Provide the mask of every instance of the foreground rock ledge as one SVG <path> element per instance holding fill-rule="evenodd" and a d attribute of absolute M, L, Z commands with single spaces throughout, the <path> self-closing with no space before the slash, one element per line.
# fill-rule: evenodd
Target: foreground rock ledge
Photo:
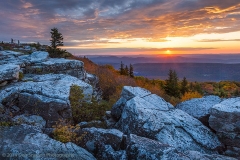
<path fill-rule="evenodd" d="M 27 125 L 19 125 L 21 126 L 5 127 L 1 127 L 0 130 L 0 159 L 6 159 L 4 158 L 11 159 L 50 159 L 54 160 L 61 159 L 70 159 L 95 160 L 95 157 L 84 149 L 70 142 L 66 143 L 65 144 L 50 138 L 46 135 L 41 132 L 39 128 Z"/>
<path fill-rule="evenodd" d="M 217 153 L 218 148 L 222 148 L 222 145 L 218 138 L 210 129 L 205 126 L 198 120 L 181 110 L 175 108 L 160 97 L 157 96 L 148 92 L 144 89 L 141 90 L 139 87 L 124 86 L 120 100 L 116 103 L 112 109 L 113 114 L 112 115 L 117 121 L 114 128 L 118 128 L 121 131 L 126 134 L 135 134 L 139 136 L 150 138 L 158 141 L 164 144 L 167 144 L 174 147 L 179 151 L 183 151 L 190 150 L 198 151 L 202 153 Z M 138 90 L 138 95 L 133 91 Z M 121 115 L 119 119 L 119 114 Z"/>
<path fill-rule="evenodd" d="M 236 98 L 232 98 L 225 100 L 211 108 L 210 116 L 209 121 L 209 125 L 216 131 L 219 138 L 227 147 L 227 149 L 226 154 L 229 155 L 240 158 L 240 97 Z"/>

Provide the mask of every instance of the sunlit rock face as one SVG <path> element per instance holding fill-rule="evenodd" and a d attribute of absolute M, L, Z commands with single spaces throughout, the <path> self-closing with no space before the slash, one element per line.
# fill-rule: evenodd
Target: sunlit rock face
<path fill-rule="evenodd" d="M 181 110 L 175 108 L 160 97 L 152 94 L 144 89 L 132 87 L 124 87 L 121 98 L 113 107 L 112 112 L 118 114 L 112 114 L 118 121 L 114 126 L 126 134 L 135 134 L 139 136 L 147 137 L 158 141 L 164 144 L 167 144 L 175 147 L 178 151 L 193 150 L 198 151 L 202 153 L 217 153 L 217 148 L 222 146 L 216 135 L 212 132 L 198 120 Z"/>
<path fill-rule="evenodd" d="M 59 156 L 64 159 L 74 159 L 95 160 L 95 157 L 84 149 L 70 142 L 66 143 L 62 143 L 53 139 L 42 133 L 42 132 L 38 127 L 34 126 L 27 125 L 23 125 L 8 127 L 1 127 L 0 132 L 1 137 L 0 146 L 0 159 L 5 159 L 10 156 L 12 159 L 51 159 L 55 160 L 59 159 Z M 12 158 L 11 155 L 16 155 Z"/>
<path fill-rule="evenodd" d="M 216 132 L 221 142 L 223 142 L 227 147 L 226 155 L 234 156 L 240 158 L 240 97 L 237 98 L 233 98 L 227 99 L 216 105 L 212 107 L 210 111 L 209 124 Z"/>
<path fill-rule="evenodd" d="M 216 96 L 206 96 L 202 98 L 194 98 L 190 100 L 185 101 L 181 103 L 176 106 L 177 109 L 180 109 L 197 119 L 201 121 L 204 125 L 209 126 L 208 122 L 210 114 L 210 109 L 215 105 L 221 102 L 222 100 L 220 97 Z"/>

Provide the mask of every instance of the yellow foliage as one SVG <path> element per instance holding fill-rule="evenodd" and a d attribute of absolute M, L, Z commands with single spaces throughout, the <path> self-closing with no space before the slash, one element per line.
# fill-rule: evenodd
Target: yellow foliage
<path fill-rule="evenodd" d="M 185 101 L 193 98 L 200 98 L 203 96 L 201 94 L 195 91 L 196 92 L 188 92 L 183 95 L 181 99 L 181 101 Z"/>
<path fill-rule="evenodd" d="M 84 135 L 85 134 L 81 135 L 83 136 L 77 137 L 77 135 L 76 131 L 80 129 L 80 126 L 78 125 L 74 126 L 69 123 L 65 122 L 67 121 L 59 120 L 59 121 L 56 125 L 52 126 L 54 127 L 53 135 L 54 139 L 58 140 L 59 141 L 64 143 L 71 142 L 72 142 L 76 143 L 81 140 Z"/>

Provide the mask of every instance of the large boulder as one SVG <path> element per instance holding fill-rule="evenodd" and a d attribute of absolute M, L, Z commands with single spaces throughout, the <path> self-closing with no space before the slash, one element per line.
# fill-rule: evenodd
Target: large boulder
<path fill-rule="evenodd" d="M 31 77 L 25 77 L 25 82 L 18 82 L 20 83 L 10 85 L 1 90 L 0 91 L 0 103 L 3 103 L 6 107 L 10 108 L 16 106 L 20 108 L 18 112 L 15 115 L 24 113 L 38 115 L 44 118 L 47 122 L 47 127 L 50 127 L 56 123 L 60 119 L 71 119 L 72 115 L 71 108 L 69 100 L 71 86 L 76 85 L 82 88 L 85 100 L 88 101 L 90 100 L 93 92 L 92 86 L 77 78 L 72 76 L 59 74 L 60 75 L 52 74 L 46 75 L 35 75 Z"/>
<path fill-rule="evenodd" d="M 157 140 L 162 143 L 167 144 L 173 146 L 180 151 L 191 150 L 198 151 L 204 153 L 216 153 L 217 149 L 222 146 L 216 135 L 212 132 L 199 121 L 188 114 L 179 109 L 175 109 L 172 105 L 168 103 L 161 98 L 157 98 L 156 95 L 152 95 L 144 89 L 137 88 L 139 93 L 147 93 L 146 95 L 140 97 L 137 95 L 134 97 L 135 92 L 124 95 L 124 91 L 122 94 L 123 98 L 126 97 L 124 102 L 121 103 L 117 102 L 112 110 L 113 111 L 117 109 L 121 116 L 115 126 L 119 130 L 126 134 L 135 134 L 141 136 L 146 137 Z M 124 87 L 130 92 L 135 91 L 135 87 Z M 122 111 L 119 109 L 121 107 Z"/>
<path fill-rule="evenodd" d="M 219 138 L 227 147 L 226 155 L 227 154 L 228 155 L 235 156 L 240 158 L 240 97 L 236 98 L 233 98 L 227 99 L 218 104 L 217 104 L 211 108 L 210 116 L 209 121 L 209 125 L 216 131 Z"/>
<path fill-rule="evenodd" d="M 61 74 L 65 74 L 73 76 L 78 78 L 82 80 L 86 79 L 86 73 L 84 69 L 84 65 L 83 62 L 77 60 L 73 60 L 63 59 L 64 58 L 56 59 L 52 58 L 42 62 L 41 63 L 37 63 L 31 64 L 25 67 L 24 72 L 26 74 L 46 74 L 50 73 Z M 36 60 L 37 58 L 33 59 Z M 42 58 L 41 56 L 40 58 Z"/>
<path fill-rule="evenodd" d="M 190 100 L 185 101 L 181 103 L 176 106 L 177 109 L 180 109 L 184 111 L 195 118 L 201 121 L 204 125 L 209 126 L 208 124 L 208 120 L 210 115 L 210 109 L 215 105 L 221 102 L 221 98 L 220 98 L 217 96 L 206 96 L 202 98 L 194 98 Z"/>
<path fill-rule="evenodd" d="M 37 63 L 45 61 L 49 58 L 49 54 L 50 53 L 41 51 L 37 51 L 32 53 L 30 59 L 31 57 L 30 62 L 33 63 Z"/>
<path fill-rule="evenodd" d="M 19 126 L 5 127 L 1 127 L 0 132 L 0 159 L 38 159 L 50 159 L 54 160 L 61 159 L 72 159 L 93 160 L 96 158 L 84 149 L 70 142 L 64 144 L 49 137 L 45 134 L 42 133 L 40 129 L 32 126 L 26 125 L 21 125 Z"/>
<path fill-rule="evenodd" d="M 5 65 L 0 65 L 1 70 L 0 71 L 0 84 L 5 81 L 7 81 L 18 80 L 19 76 L 20 67 L 19 65 L 9 64 L 3 64 Z"/>
<path fill-rule="evenodd" d="M 140 159 L 149 160 L 155 159 L 168 160 L 175 160 L 173 159 L 184 160 L 211 160 L 215 159 L 222 160 L 234 160 L 234 158 L 224 156 L 216 154 L 205 154 L 195 151 L 190 151 L 180 152 L 175 148 L 166 144 L 160 143 L 162 142 L 152 140 L 147 138 L 138 136 L 132 134 L 131 133 L 127 139 L 127 147 L 126 151 L 127 153 L 128 159 L 136 160 Z"/>
<path fill-rule="evenodd" d="M 100 145 L 109 145 L 115 150 L 120 150 L 122 144 L 123 138 L 123 133 L 115 129 L 105 129 L 97 128 L 91 127 L 93 128 L 85 128 L 83 129 L 78 133 L 81 138 L 81 139 L 78 143 L 78 145 L 84 148 L 90 152 L 92 153 L 96 153 L 97 151 L 97 146 Z"/>

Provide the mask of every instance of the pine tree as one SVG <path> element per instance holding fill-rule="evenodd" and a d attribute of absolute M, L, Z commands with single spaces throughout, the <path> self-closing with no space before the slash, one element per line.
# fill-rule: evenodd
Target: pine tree
<path fill-rule="evenodd" d="M 184 77 L 181 83 L 181 90 L 180 90 L 182 95 L 184 95 L 187 91 L 188 93 L 188 86 L 187 88 L 188 82 L 186 78 L 187 77 Z"/>
<path fill-rule="evenodd" d="M 57 31 L 59 30 L 56 28 L 52 28 L 50 34 L 51 32 L 51 38 L 50 43 L 51 41 L 51 47 L 55 50 L 58 48 L 56 47 L 63 46 L 63 37 L 61 33 Z"/>
<path fill-rule="evenodd" d="M 170 69 L 169 72 L 168 76 L 169 76 L 167 80 L 166 81 L 165 90 L 166 94 L 168 94 L 170 96 L 178 97 L 178 98 L 180 97 L 180 93 L 178 84 L 178 80 L 177 73 L 174 71 Z"/>
<path fill-rule="evenodd" d="M 124 75 L 129 76 L 129 70 L 127 64 L 124 69 Z"/>
<path fill-rule="evenodd" d="M 132 64 L 130 64 L 129 72 L 129 76 L 133 78 L 134 77 L 133 68 Z"/>
<path fill-rule="evenodd" d="M 123 65 L 122 60 L 121 62 L 119 71 L 120 73 L 120 75 L 124 75 L 124 63 Z"/>
<path fill-rule="evenodd" d="M 61 33 L 59 32 L 57 28 L 52 28 L 50 34 L 51 32 L 51 38 L 50 40 L 51 44 L 49 49 L 48 50 L 48 51 L 50 55 L 50 57 L 54 58 L 57 57 L 65 57 L 69 56 L 69 53 L 66 52 L 66 50 L 61 50 L 63 49 L 57 48 L 64 45 L 63 42 L 63 37 Z"/>

